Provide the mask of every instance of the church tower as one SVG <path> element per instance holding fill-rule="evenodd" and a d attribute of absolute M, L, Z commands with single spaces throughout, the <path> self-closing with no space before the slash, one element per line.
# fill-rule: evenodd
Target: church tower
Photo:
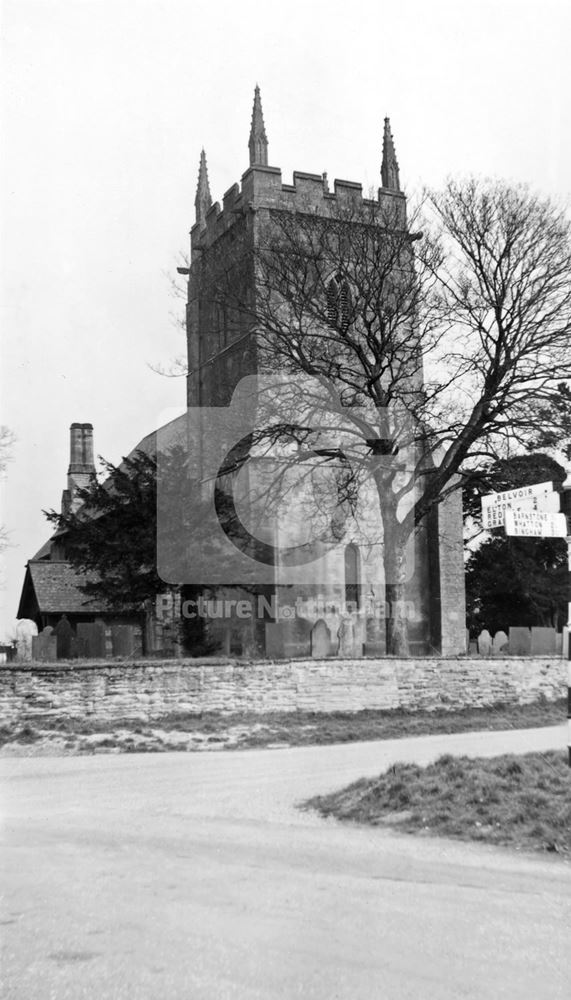
<path fill-rule="evenodd" d="M 241 179 L 224 194 L 222 204 L 211 199 L 205 150 L 201 152 L 195 200 L 195 219 L 192 227 L 187 312 L 187 336 L 188 364 L 187 401 L 190 406 L 224 405 L 241 378 L 256 371 L 257 344 L 250 334 L 251 323 L 245 304 L 255 291 L 249 262 L 252 249 L 262 234 L 267 234 L 275 213 L 286 211 L 326 218 L 355 208 L 356 214 L 363 208 L 390 216 L 402 227 L 406 227 L 406 197 L 400 189 L 398 165 L 389 120 L 385 118 L 380 186 L 376 200 L 364 198 L 362 184 L 336 179 L 331 192 L 326 175 L 295 171 L 292 184 L 283 183 L 281 168 L 269 165 L 269 146 L 264 120 L 260 88 L 256 85 L 248 140 L 249 164 Z M 234 284 L 234 308 L 219 287 L 222 273 L 226 282 L 230 273 Z"/>
<path fill-rule="evenodd" d="M 212 202 L 205 151 L 201 152 L 195 202 L 195 218 L 190 235 L 190 265 L 188 273 L 187 332 L 188 359 L 187 402 L 190 408 L 228 406 L 235 388 L 245 376 L 257 373 L 263 348 L 248 307 L 260 293 L 253 253 L 263 240 L 271 242 L 281 216 L 316 228 L 332 219 L 347 220 L 347 225 L 364 228 L 363 221 L 380 233 L 387 232 L 387 221 L 401 235 L 407 261 L 413 262 L 406 217 L 406 197 L 401 188 L 399 166 L 390 121 L 385 117 L 382 138 L 381 184 L 375 198 L 364 197 L 361 183 L 336 179 L 330 187 L 326 175 L 295 170 L 291 184 L 283 181 L 281 169 L 271 164 L 260 89 L 256 85 L 248 141 L 249 163 L 239 182 L 232 185 L 220 201 Z M 288 626 L 277 620 L 267 623 L 265 653 L 274 656 L 309 655 L 314 646 L 332 655 L 345 644 L 346 655 L 378 654 L 385 651 L 383 635 L 366 618 L 361 595 L 383 592 L 381 541 L 372 555 L 356 536 L 340 547 L 336 563 L 332 557 L 329 581 L 325 588 L 324 607 L 330 609 L 348 602 L 359 606 L 350 627 L 342 614 L 316 610 Z M 456 653 L 464 651 L 462 524 L 458 497 L 445 501 L 415 537 L 415 570 L 407 596 L 416 613 L 411 626 L 411 652 L 423 653 L 431 648 Z M 282 588 L 278 580 L 274 589 L 281 603 L 308 600 L 313 594 L 311 583 Z M 330 309 L 342 323 L 350 292 L 332 275 Z M 319 625 L 320 641 L 312 637 Z"/>

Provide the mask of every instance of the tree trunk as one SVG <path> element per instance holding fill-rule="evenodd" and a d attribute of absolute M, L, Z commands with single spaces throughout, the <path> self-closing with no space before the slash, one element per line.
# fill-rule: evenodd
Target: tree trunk
<path fill-rule="evenodd" d="M 388 654 L 396 656 L 409 656 L 409 650 L 407 588 L 407 581 L 410 574 L 407 564 L 407 531 L 398 520 L 396 507 L 391 493 L 385 487 L 379 494 L 379 498 L 383 527 L 384 565 L 385 580 L 386 648 Z"/>
<path fill-rule="evenodd" d="M 392 539 L 392 544 L 385 544 L 385 592 L 387 623 L 386 647 L 389 654 L 396 656 L 409 656 L 408 618 L 408 607 L 406 597 L 406 557 L 404 544 L 399 544 L 398 539 Z"/>

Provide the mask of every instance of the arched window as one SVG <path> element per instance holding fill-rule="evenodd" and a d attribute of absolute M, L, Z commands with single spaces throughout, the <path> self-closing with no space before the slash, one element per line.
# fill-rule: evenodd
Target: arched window
<path fill-rule="evenodd" d="M 337 326 L 338 319 L 339 297 L 339 287 L 335 278 L 331 278 L 327 286 L 327 316 L 329 324 L 333 327 Z"/>
<path fill-rule="evenodd" d="M 350 323 L 352 302 L 351 297 L 351 291 L 348 283 L 339 273 L 331 278 L 327 285 L 326 293 L 327 305 L 327 316 L 329 325 L 343 332 L 347 330 Z"/>
<path fill-rule="evenodd" d="M 348 544 L 345 549 L 344 558 L 345 590 L 345 603 L 349 610 L 353 607 L 357 611 L 360 606 L 360 588 L 359 584 L 360 568 L 360 558 L 357 546 L 353 544 Z"/>

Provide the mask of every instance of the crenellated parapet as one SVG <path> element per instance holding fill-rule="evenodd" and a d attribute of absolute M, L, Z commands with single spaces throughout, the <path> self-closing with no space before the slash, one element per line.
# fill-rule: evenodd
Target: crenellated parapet
<path fill-rule="evenodd" d="M 353 209 L 357 215 L 361 208 L 374 217 L 377 213 L 380 224 L 388 218 L 404 226 L 406 221 L 406 199 L 402 192 L 380 187 L 376 199 L 364 197 L 362 183 L 339 179 L 334 179 L 332 192 L 326 175 L 295 171 L 292 184 L 283 183 L 281 169 L 276 167 L 253 165 L 243 174 L 240 185 L 236 183 L 223 195 L 223 203 L 215 202 L 191 231 L 191 251 L 196 252 L 211 246 L 243 216 L 263 210 L 279 210 L 305 213 L 325 218 L 338 216 Z"/>
<path fill-rule="evenodd" d="M 242 176 L 240 185 L 235 184 L 224 194 L 222 207 L 218 201 L 212 205 L 204 149 L 201 155 L 198 187 L 195 202 L 196 210 L 195 223 L 191 231 L 191 252 L 193 256 L 210 246 L 233 227 L 238 220 L 256 212 L 277 210 L 307 213 L 324 218 L 348 215 L 354 211 L 356 219 L 361 211 L 370 222 L 372 217 L 381 225 L 406 226 L 406 202 L 404 193 L 400 189 L 399 170 L 389 118 L 384 119 L 381 173 L 381 184 L 375 200 L 364 196 L 362 186 L 359 182 L 335 179 L 332 192 L 326 175 L 295 171 L 292 184 L 283 183 L 281 168 L 268 166 L 268 142 L 265 128 L 259 86 L 255 90 L 250 134 L 248 143 L 250 166 Z"/>

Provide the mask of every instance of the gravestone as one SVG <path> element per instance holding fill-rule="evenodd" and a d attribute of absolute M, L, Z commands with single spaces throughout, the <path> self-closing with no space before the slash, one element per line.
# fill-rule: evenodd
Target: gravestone
<path fill-rule="evenodd" d="M 297 615 L 295 618 L 283 621 L 285 636 L 285 647 L 286 655 L 291 656 L 305 656 L 310 652 L 311 646 L 311 638 L 312 624 L 308 619 Z"/>
<path fill-rule="evenodd" d="M 319 619 L 312 628 L 311 633 L 311 656 L 315 658 L 323 658 L 329 656 L 331 651 L 331 632 L 323 619 Z"/>
<path fill-rule="evenodd" d="M 87 658 L 87 644 L 85 638 L 74 635 L 73 634 L 70 645 L 70 653 L 69 655 L 70 659 L 83 659 Z"/>
<path fill-rule="evenodd" d="M 77 638 L 85 643 L 85 650 L 84 657 L 91 659 L 100 659 L 106 657 L 106 641 L 105 626 L 103 622 L 97 621 L 92 623 L 78 623 L 77 630 Z"/>
<path fill-rule="evenodd" d="M 57 653 L 57 659 L 68 659 L 72 658 L 72 641 L 74 637 L 74 633 L 71 625 L 66 615 L 64 614 L 54 628 L 54 633 L 57 641 L 56 645 Z"/>
<path fill-rule="evenodd" d="M 480 634 L 477 641 L 478 643 L 478 651 L 481 656 L 490 656 L 492 649 L 492 638 L 488 630 L 484 629 Z"/>
<path fill-rule="evenodd" d="M 531 636 L 529 628 L 525 627 L 509 627 L 509 651 L 511 656 L 529 655 L 531 650 Z"/>
<path fill-rule="evenodd" d="M 272 658 L 287 658 L 304 657 L 310 654 L 311 646 L 311 623 L 305 618 L 296 616 L 295 618 L 282 619 L 274 623 L 265 624 L 266 648 L 266 654 Z"/>
<path fill-rule="evenodd" d="M 508 636 L 503 630 L 499 630 L 494 636 L 492 646 L 492 651 L 494 655 L 498 655 L 503 652 L 505 656 L 509 649 L 508 640 Z"/>
<path fill-rule="evenodd" d="M 285 633 L 281 622 L 274 623 L 270 622 L 265 624 L 265 647 L 266 655 L 271 659 L 279 659 L 285 657 Z"/>
<path fill-rule="evenodd" d="M 352 617 L 348 615 L 342 618 L 337 632 L 338 642 L 338 655 L 341 657 L 351 657 L 355 655 L 355 632 L 354 623 Z"/>
<path fill-rule="evenodd" d="M 366 620 L 365 647 L 364 652 L 366 656 L 385 655 L 386 651 L 386 625 L 384 617 L 377 616 L 375 617 L 368 617 Z"/>
<path fill-rule="evenodd" d="M 471 640 L 469 644 L 468 651 L 469 656 L 475 656 L 479 655 L 478 652 L 478 644 L 476 640 Z"/>
<path fill-rule="evenodd" d="M 111 630 L 112 654 L 115 657 L 132 657 L 134 654 L 134 629 L 132 625 L 114 625 Z"/>
<path fill-rule="evenodd" d="M 32 639 L 38 635 L 38 629 L 36 623 L 29 619 L 21 619 L 17 621 L 16 630 L 16 638 L 17 660 L 25 662 L 32 660 Z"/>
<path fill-rule="evenodd" d="M 161 645 L 163 655 L 170 657 L 174 655 L 174 649 L 177 637 L 177 626 L 172 622 L 168 621 L 163 624 L 162 630 Z M 230 622 L 228 631 L 230 632 L 230 645 L 231 641 L 232 626 Z"/>
<path fill-rule="evenodd" d="M 102 617 L 95 620 L 94 624 L 100 628 L 102 637 L 102 651 L 101 655 L 106 658 L 111 650 L 110 641 L 108 646 L 107 637 L 107 627 Z"/>
<path fill-rule="evenodd" d="M 537 627 L 535 626 L 531 628 L 531 655 L 547 656 L 554 655 L 556 650 L 556 633 L 554 627 Z"/>
<path fill-rule="evenodd" d="M 556 633 L 555 644 L 555 655 L 561 656 L 563 652 L 563 644 L 562 640 L 563 638 L 562 633 Z"/>
<path fill-rule="evenodd" d="M 32 656 L 34 660 L 46 662 L 54 662 L 57 658 L 57 637 L 52 634 L 52 628 L 48 627 L 41 632 L 38 636 L 32 638 Z"/>

